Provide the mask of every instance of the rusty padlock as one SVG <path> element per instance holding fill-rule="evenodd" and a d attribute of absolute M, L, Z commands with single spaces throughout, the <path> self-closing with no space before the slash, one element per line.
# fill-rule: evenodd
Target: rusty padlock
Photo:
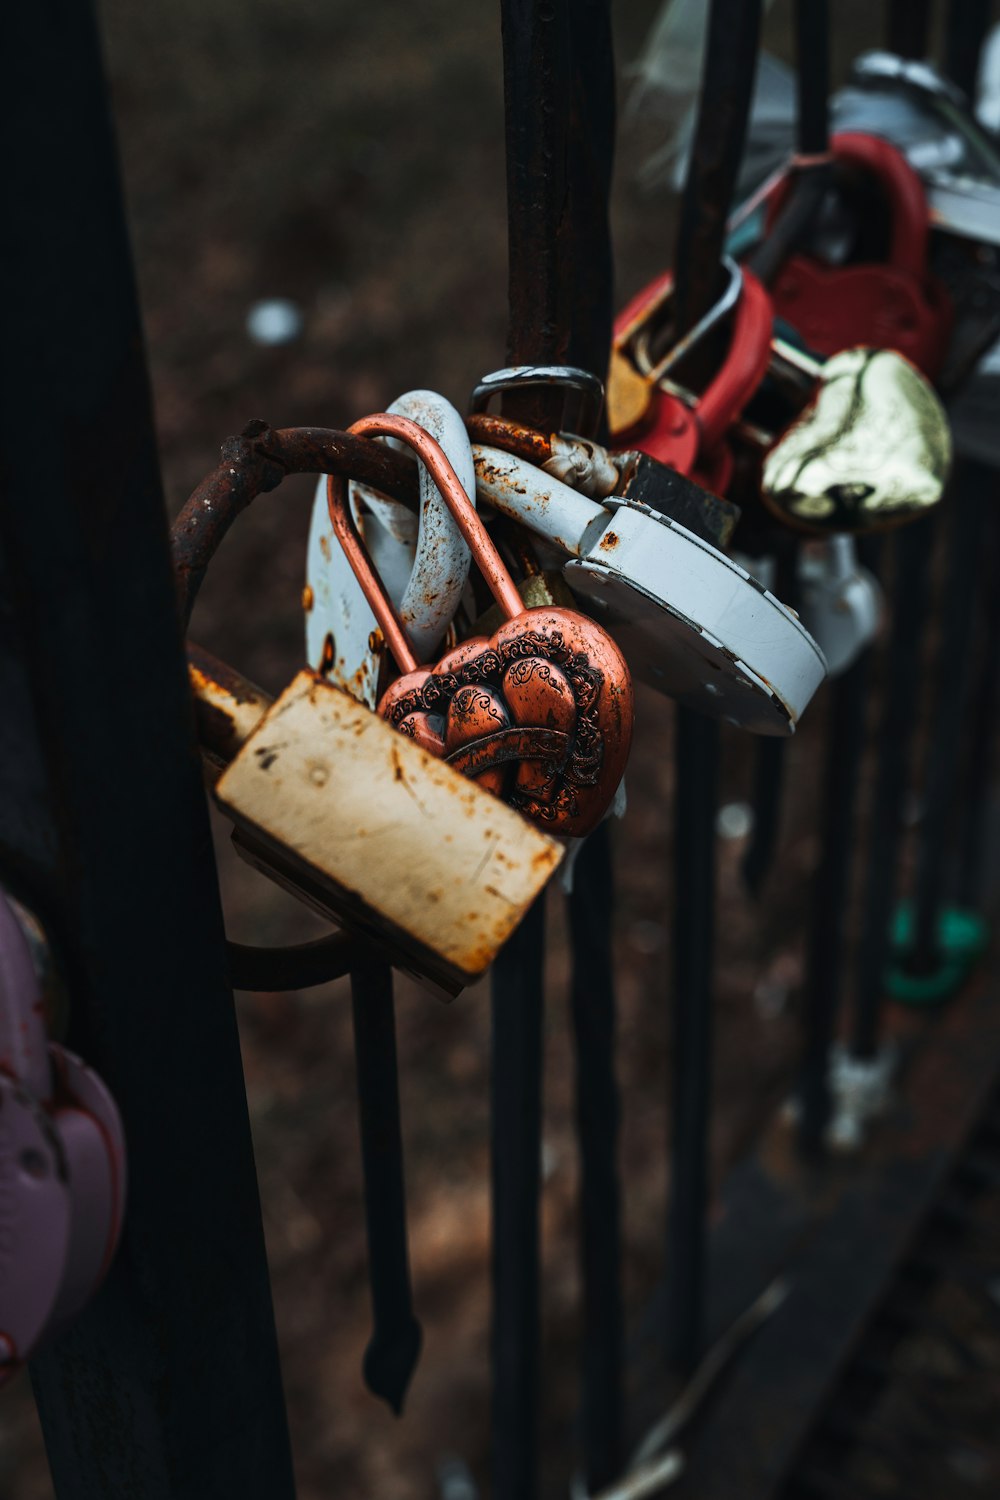
<path fill-rule="evenodd" d="M 891 221 L 888 260 L 830 265 L 802 252 L 791 256 L 778 273 L 771 290 L 775 311 L 792 325 L 814 351 L 829 357 L 855 344 L 898 350 L 930 378 L 938 373 L 947 351 L 952 323 L 952 306 L 944 286 L 931 274 L 928 264 L 929 215 L 925 191 L 918 175 L 900 151 L 881 138 L 859 132 L 841 132 L 830 139 L 835 164 L 875 179 L 885 198 Z M 771 217 L 778 211 L 790 184 L 788 177 L 777 180 L 770 192 L 767 203 Z"/>
<path fill-rule="evenodd" d="M 404 417 L 377 414 L 352 425 L 353 434 L 394 436 L 409 444 L 431 472 L 507 621 L 490 637 L 468 639 L 431 667 L 420 667 L 353 524 L 343 480 L 331 475 L 327 485 L 332 524 L 403 675 L 382 696 L 377 711 L 400 731 L 515 807 L 528 819 L 551 832 L 582 837 L 598 824 L 612 801 L 628 760 L 633 722 L 633 694 L 630 673 L 616 645 L 597 624 L 574 611 L 560 608 L 524 609 L 518 591 L 439 445 L 416 424 Z"/>

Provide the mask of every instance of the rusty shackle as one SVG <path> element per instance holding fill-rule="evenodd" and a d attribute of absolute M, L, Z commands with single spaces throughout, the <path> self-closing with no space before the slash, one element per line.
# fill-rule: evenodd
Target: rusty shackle
<path fill-rule="evenodd" d="M 436 440 L 415 422 L 405 416 L 380 413 L 360 419 L 347 430 L 353 435 L 394 437 L 405 443 L 424 462 L 457 524 L 495 600 L 510 620 L 525 610 L 515 584 L 448 459 Z M 419 667 L 399 615 L 383 587 L 355 523 L 347 499 L 347 482 L 343 476 L 330 474 L 327 483 L 328 509 L 334 532 L 356 576 L 365 597 L 374 614 L 394 660 L 402 673 L 414 672 Z"/>

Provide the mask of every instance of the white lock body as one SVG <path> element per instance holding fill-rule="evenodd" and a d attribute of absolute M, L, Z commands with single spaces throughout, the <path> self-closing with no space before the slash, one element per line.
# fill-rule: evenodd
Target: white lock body
<path fill-rule="evenodd" d="M 565 557 L 564 574 L 575 595 L 618 642 L 634 676 L 687 705 L 757 734 L 789 735 L 827 672 L 823 653 L 796 616 L 733 560 L 670 519 L 632 501 L 608 499 L 600 505 L 516 457 L 483 445 L 473 445 L 480 497 L 554 546 Z"/>
<path fill-rule="evenodd" d="M 349 500 L 355 522 L 389 595 L 399 611 L 419 661 L 430 660 L 454 614 L 468 578 L 470 552 L 424 466 L 420 465 L 420 517 L 362 484 L 350 483 Z M 327 507 L 327 483 L 325 475 L 317 485 L 307 550 L 306 643 L 308 664 L 370 708 L 375 706 L 382 655 L 375 618 L 333 533 Z M 430 391 L 412 391 L 392 403 L 388 412 L 411 417 L 439 442 L 474 504 L 475 484 L 471 447 L 461 415 L 446 399 Z"/>

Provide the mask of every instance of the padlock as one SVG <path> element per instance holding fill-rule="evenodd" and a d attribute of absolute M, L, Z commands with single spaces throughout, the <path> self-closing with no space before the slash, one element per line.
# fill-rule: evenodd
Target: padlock
<path fill-rule="evenodd" d="M 857 344 L 897 350 L 933 379 L 941 367 L 947 351 L 952 323 L 952 307 L 945 288 L 930 272 L 928 262 L 929 219 L 925 192 L 918 176 L 902 154 L 885 140 L 858 132 L 840 132 L 831 138 L 831 150 L 836 166 L 875 178 L 891 218 L 889 256 L 884 263 L 873 261 L 833 265 L 801 252 L 791 256 L 778 272 L 771 289 L 775 313 L 792 325 L 813 350 L 828 357 Z M 791 186 L 786 175 L 769 189 L 768 206 L 772 220 Z"/>
<path fill-rule="evenodd" d="M 769 365 L 773 315 L 769 294 L 754 276 L 728 259 L 724 264 L 728 279 L 725 292 L 713 309 L 683 338 L 657 359 L 653 348 L 657 326 L 669 325 L 669 302 L 673 292 L 672 275 L 659 278 L 627 307 L 616 321 L 608 390 L 608 408 L 612 447 L 639 449 L 682 474 L 693 476 L 719 496 L 727 492 L 732 472 L 732 456 L 724 438 L 758 390 Z M 671 379 L 696 343 L 708 336 L 731 314 L 732 330 L 722 364 L 703 392 L 685 399 Z"/>
<path fill-rule="evenodd" d="M 610 496 L 598 504 L 515 454 L 481 444 L 473 445 L 479 498 L 520 524 L 562 556 L 564 574 L 575 597 L 612 632 L 635 676 L 691 707 L 757 733 L 779 735 L 790 734 L 827 671 L 822 653 L 795 615 L 745 571 L 716 548 L 669 517 L 635 501 Z M 676 475 L 678 486 L 693 482 Z"/>
<path fill-rule="evenodd" d="M 470 553 L 425 469 L 420 468 L 420 515 L 352 479 L 348 495 L 356 524 L 419 653 L 429 655 L 440 642 L 454 615 L 469 573 Z M 333 540 L 329 519 L 325 475 L 318 482 L 309 535 L 305 589 L 307 661 L 318 671 L 370 707 L 376 705 L 385 647 L 374 618 L 342 551 Z M 434 392 L 420 390 L 402 395 L 389 409 L 417 421 L 439 441 L 471 498 L 476 494 L 471 448 L 461 417 L 453 405 Z"/>
<path fill-rule="evenodd" d="M 719 549 L 728 547 L 740 516 L 740 507 L 709 492 L 645 452 L 636 449 L 614 453 L 594 441 L 563 433 L 545 434 L 503 418 L 486 415 L 471 415 L 465 424 L 474 442 L 519 456 L 589 498 L 600 501 L 611 498 L 632 500 L 670 518 Z"/>
<path fill-rule="evenodd" d="M 947 414 L 929 383 L 910 362 L 891 349 L 850 348 L 821 364 L 778 340 L 774 346 L 781 360 L 809 380 L 818 381 L 811 403 L 771 449 L 764 461 L 761 491 L 765 504 L 781 521 L 811 533 L 856 533 L 889 528 L 915 519 L 942 500 L 953 456 Z"/>
<path fill-rule="evenodd" d="M 376 715 L 314 671 L 301 672 L 277 702 L 189 642 L 188 653 L 200 742 L 209 750 L 215 801 L 235 825 L 233 841 L 241 857 L 343 928 L 348 954 L 368 942 L 434 993 L 450 997 L 483 974 L 563 859 L 563 847 L 446 765 L 398 736 Z M 222 463 L 197 487 L 172 528 L 174 562 L 185 619 L 221 539 L 254 496 L 293 472 L 361 472 L 383 492 L 417 504 L 417 470 L 412 461 L 375 443 L 332 429 L 273 429 L 257 422 L 224 447 Z"/>
<path fill-rule="evenodd" d="M 994 138 L 975 117 L 964 94 L 929 62 L 905 59 L 881 50 L 863 54 L 853 62 L 847 86 L 839 91 L 832 102 L 832 114 L 838 130 L 872 134 L 888 141 L 905 155 L 924 185 L 932 229 L 984 244 L 1000 244 L 997 192 L 1000 181 L 1000 151 Z"/>
<path fill-rule="evenodd" d="M 618 648 L 597 624 L 573 611 L 556 608 L 524 610 L 516 587 L 440 447 L 419 426 L 405 418 L 379 414 L 355 423 L 351 433 L 396 436 L 406 442 L 427 465 L 472 551 L 477 564 L 507 620 L 492 637 L 467 640 L 432 667 L 419 667 L 398 617 L 384 593 L 354 527 L 342 480 L 331 475 L 328 486 L 331 521 L 403 675 L 384 694 L 377 710 L 403 734 L 415 738 L 518 809 L 528 819 L 558 833 L 583 837 L 602 819 L 622 779 L 631 743 L 634 704 L 630 675 Z"/>
<path fill-rule="evenodd" d="M 442 761 L 400 735 L 355 698 L 309 669 L 301 672 L 275 702 L 203 651 L 189 646 L 192 688 L 207 715 L 205 734 L 221 770 L 213 790 L 217 805 L 235 825 L 234 845 L 241 857 L 322 915 L 370 940 L 394 964 L 435 994 L 448 999 L 482 976 L 563 859 L 562 846 Z"/>
<path fill-rule="evenodd" d="M 105 1084 L 76 1055 L 46 1037 L 40 986 L 27 938 L 10 902 L 0 891 L 0 1386 L 10 1379 L 39 1347 L 67 1327 L 94 1295 L 110 1267 L 120 1236 L 125 1206 L 127 1157 L 119 1112 Z"/>
<path fill-rule="evenodd" d="M 858 562 L 854 537 L 846 535 L 836 535 L 808 543 L 798 551 L 799 612 L 803 622 L 823 651 L 831 679 L 841 675 L 875 639 L 884 611 L 882 592 L 876 578 Z"/>
<path fill-rule="evenodd" d="M 916 62 L 879 51 L 860 56 L 852 67 L 849 84 L 834 97 L 832 115 L 840 130 L 859 131 L 884 138 L 903 153 L 919 176 L 925 192 L 930 223 L 929 264 L 951 299 L 954 316 L 947 357 L 936 377 L 940 388 L 951 393 L 959 389 L 1000 335 L 1000 154 L 995 141 L 977 120 L 963 94 L 927 62 Z"/>
<path fill-rule="evenodd" d="M 631 300 L 615 320 L 607 392 L 608 422 L 613 442 L 623 441 L 631 433 L 657 425 L 653 406 L 658 406 L 657 385 L 698 341 L 716 330 L 737 306 L 742 288 L 742 275 L 734 260 L 728 259 L 723 264 L 726 280 L 722 294 L 679 345 L 657 361 L 652 351 L 656 334 L 669 333 L 674 289 L 673 270 L 661 274 Z M 683 422 L 671 434 L 674 440 L 673 455 L 677 467 L 688 474 L 697 456 L 698 434 L 693 418 L 682 412 Z"/>

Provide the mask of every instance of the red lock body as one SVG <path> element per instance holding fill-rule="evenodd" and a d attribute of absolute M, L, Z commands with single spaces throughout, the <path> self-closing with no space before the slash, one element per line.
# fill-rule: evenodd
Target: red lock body
<path fill-rule="evenodd" d="M 942 366 L 952 326 L 952 306 L 945 288 L 928 270 L 927 252 L 929 221 L 926 198 L 921 180 L 902 154 L 885 140 L 856 131 L 834 135 L 830 146 L 835 161 L 861 169 L 875 177 L 885 192 L 893 220 L 889 262 L 830 266 L 802 253 L 793 254 L 779 272 L 771 289 L 775 311 L 798 331 L 813 351 L 829 357 L 852 346 L 867 345 L 898 350 L 932 379 Z M 768 224 L 772 223 L 792 184 L 788 176 L 777 183 L 770 194 Z"/>
<path fill-rule="evenodd" d="M 650 406 L 644 418 L 630 429 L 614 434 L 617 449 L 638 449 L 694 479 L 716 493 L 725 493 L 732 473 L 732 456 L 724 437 L 755 394 L 767 370 L 770 359 L 773 317 L 770 295 L 756 277 L 744 269 L 741 294 L 735 311 L 729 348 L 723 364 L 693 408 L 676 395 L 654 386 Z M 627 305 L 615 323 L 615 343 L 622 347 L 653 306 L 663 301 L 673 282 L 670 271 L 652 283 Z"/>

